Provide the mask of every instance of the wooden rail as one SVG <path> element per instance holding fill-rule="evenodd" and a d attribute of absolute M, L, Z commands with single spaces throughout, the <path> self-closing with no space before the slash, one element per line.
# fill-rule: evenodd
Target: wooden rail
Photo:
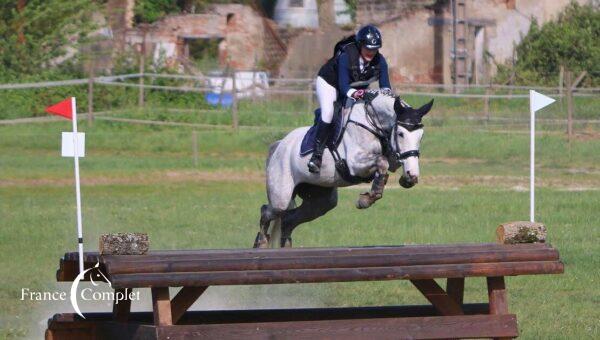
<path fill-rule="evenodd" d="M 423 245 L 344 248 L 309 248 L 281 249 L 158 251 L 136 256 L 100 255 L 96 253 L 85 253 L 85 268 L 91 268 L 99 262 L 99 268 L 116 290 L 150 288 L 152 293 L 152 313 L 130 313 L 130 300 L 114 308 L 113 313 L 89 313 L 84 320 L 72 314 L 58 314 L 49 320 L 47 339 L 85 339 L 102 338 L 121 339 L 191 339 L 200 337 L 225 339 L 304 338 L 351 339 L 368 338 L 387 339 L 410 338 L 419 339 L 448 338 L 509 338 L 518 336 L 516 316 L 509 313 L 504 276 L 562 273 L 564 269 L 557 250 L 546 244 L 461 244 L 457 245 Z M 427 306 L 405 306 L 233 311 L 187 311 L 209 286 L 317 282 L 392 280 L 409 279 L 431 304 Z M 466 277 L 487 277 L 488 303 L 464 303 L 464 281 Z M 76 253 L 68 253 L 61 259 L 57 277 L 59 281 L 75 280 L 78 265 Z M 169 287 L 184 287 L 174 296 L 169 295 Z M 446 287 L 441 287 L 435 279 L 446 279 Z"/>

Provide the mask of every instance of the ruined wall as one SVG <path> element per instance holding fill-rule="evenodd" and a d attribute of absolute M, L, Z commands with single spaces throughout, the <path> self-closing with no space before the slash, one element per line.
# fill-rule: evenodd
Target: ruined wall
<path fill-rule="evenodd" d="M 408 82 L 427 83 L 438 82 L 451 83 L 452 16 L 449 6 L 450 1 L 425 1 L 407 3 L 399 0 L 365 0 L 358 3 L 357 24 L 376 23 L 383 33 L 384 44 L 382 51 L 389 63 L 392 82 Z M 523 0 L 510 1 L 502 0 L 467 0 L 467 20 L 469 24 L 468 42 L 469 62 L 472 82 L 485 82 L 496 73 L 495 63 L 482 56 L 490 55 L 496 63 L 504 63 L 513 57 L 513 48 L 529 30 L 531 16 L 537 18 L 539 23 L 544 23 L 557 17 L 570 0 L 555 0 L 551 1 Z M 587 0 L 577 0 L 583 4 Z"/>
<path fill-rule="evenodd" d="M 344 31 L 336 27 L 332 27 L 328 30 L 315 30 L 305 31 L 295 37 L 289 42 L 287 55 L 283 62 L 279 72 L 279 77 L 300 78 L 316 78 L 318 71 L 323 64 L 332 56 L 335 43 L 346 35 L 353 34 L 353 31 Z"/>
<path fill-rule="evenodd" d="M 396 0 L 363 0 L 358 1 L 357 10 L 357 22 L 367 24 L 365 23 L 381 24 L 385 22 L 405 17 L 412 11 L 422 9 L 426 6 L 431 6 L 437 1 L 433 0 L 414 0 L 410 1 Z"/>
<path fill-rule="evenodd" d="M 221 66 L 229 65 L 238 70 L 252 70 L 264 57 L 264 26 L 263 18 L 248 6 L 233 4 L 235 5 L 216 5 L 210 8 L 205 14 L 194 14 L 171 15 L 149 26 L 146 36 L 147 55 L 153 57 L 155 61 L 162 60 L 171 66 L 177 66 L 184 55 L 186 39 L 209 39 L 219 38 L 223 39 L 219 47 L 219 59 Z M 127 43 L 131 46 L 142 44 L 144 35 L 143 28 L 138 27 L 129 31 L 127 37 Z"/>

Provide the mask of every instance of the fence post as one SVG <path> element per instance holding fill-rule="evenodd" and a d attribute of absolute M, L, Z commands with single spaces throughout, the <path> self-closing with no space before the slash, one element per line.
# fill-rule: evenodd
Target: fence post
<path fill-rule="evenodd" d="M 232 69 L 232 104 L 231 108 L 232 112 L 232 124 L 233 130 L 237 132 L 239 127 L 238 114 L 237 92 L 236 79 L 236 74 L 235 69 Z"/>
<path fill-rule="evenodd" d="M 312 83 L 313 82 L 309 81 L 307 87 L 307 92 L 308 90 L 307 97 L 307 113 L 310 114 L 313 104 L 313 96 Z"/>
<path fill-rule="evenodd" d="M 198 134 L 196 130 L 192 131 L 192 141 L 193 157 L 193 161 L 194 167 L 198 168 Z"/>
<path fill-rule="evenodd" d="M 558 92 L 560 100 L 561 105 L 562 105 L 563 99 L 563 93 L 564 75 L 564 65 L 561 65 L 560 68 L 559 73 L 558 88 Z"/>
<path fill-rule="evenodd" d="M 486 119 L 486 122 L 489 122 L 490 120 L 489 98 L 490 92 L 490 87 L 486 87 L 484 101 L 484 115 Z"/>
<path fill-rule="evenodd" d="M 565 74 L 566 91 L 567 91 L 566 95 L 567 103 L 567 128 L 568 140 L 570 144 L 572 140 L 573 128 L 572 123 L 573 117 L 573 100 L 572 96 L 573 92 L 572 84 L 573 86 L 572 75 L 572 71 L 566 71 Z"/>
<path fill-rule="evenodd" d="M 142 42 L 140 50 L 139 65 L 139 74 L 140 72 L 139 81 L 139 89 L 138 106 L 143 108 L 145 99 L 144 96 L 144 80 L 145 64 L 146 42 L 146 37 L 148 28 L 146 23 L 142 25 L 143 37 Z"/>
<path fill-rule="evenodd" d="M 93 106 L 94 76 L 94 67 L 95 66 L 91 65 L 89 70 L 88 83 L 88 113 L 87 120 L 88 126 L 92 126 L 93 121 L 94 117 L 93 116 Z"/>

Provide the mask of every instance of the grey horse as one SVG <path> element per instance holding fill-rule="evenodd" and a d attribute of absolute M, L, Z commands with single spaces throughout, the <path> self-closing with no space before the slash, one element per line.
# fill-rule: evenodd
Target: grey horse
<path fill-rule="evenodd" d="M 372 182 L 371 190 L 360 194 L 356 206 L 360 209 L 366 209 L 381 198 L 388 176 L 388 171 L 395 171 L 402 165 L 403 172 L 399 182 L 404 188 L 410 188 L 418 182 L 419 172 L 419 149 L 423 131 L 422 118 L 431 108 L 434 100 L 417 109 L 412 108 L 398 97 L 383 91 L 367 91 L 364 101 L 360 101 L 353 105 L 344 116 L 345 131 L 336 151 L 340 158 L 346 160 L 347 168 L 346 174 Z M 320 173 L 309 173 L 307 165 L 310 156 L 300 156 L 301 142 L 309 127 L 301 127 L 292 131 L 282 139 L 274 143 L 270 147 L 266 165 L 266 182 L 268 203 L 261 207 L 260 229 L 255 240 L 254 247 L 264 248 L 271 247 L 292 247 L 291 233 L 298 225 L 311 221 L 325 214 L 336 206 L 338 197 L 337 188 L 355 185 L 357 181 L 351 180 L 336 169 L 334 155 L 330 152 L 324 152 Z M 301 206 L 296 206 L 295 199 L 298 195 L 302 200 Z M 387 148 L 382 144 L 388 144 Z"/>

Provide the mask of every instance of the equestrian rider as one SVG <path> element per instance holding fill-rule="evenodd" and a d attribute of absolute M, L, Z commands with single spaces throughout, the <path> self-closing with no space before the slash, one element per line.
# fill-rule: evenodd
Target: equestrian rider
<path fill-rule="evenodd" d="M 342 105 L 348 98 L 356 101 L 362 98 L 370 83 L 379 80 L 379 89 L 387 89 L 391 92 L 387 63 L 384 57 L 378 51 L 382 46 L 381 32 L 373 25 L 368 25 L 361 28 L 352 39 L 345 39 L 336 44 L 333 57 L 324 64 L 319 71 L 316 81 L 316 91 L 321 111 L 321 118 L 317 123 L 315 146 L 312 156 L 308 163 L 310 173 L 318 173 L 321 167 L 322 157 L 331 128 L 331 124 L 334 113 L 334 103 L 337 99 Z"/>

